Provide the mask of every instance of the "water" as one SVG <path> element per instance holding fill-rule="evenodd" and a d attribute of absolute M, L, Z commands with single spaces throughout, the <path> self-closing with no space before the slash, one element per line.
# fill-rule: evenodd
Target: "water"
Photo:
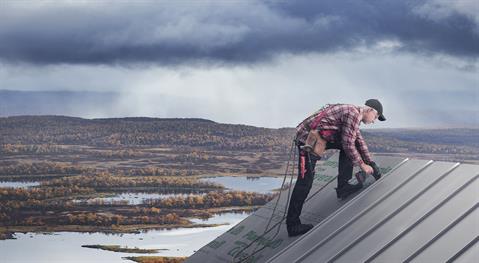
<path fill-rule="evenodd" d="M 206 224 L 230 223 L 228 225 L 205 228 L 180 228 L 172 230 L 154 230 L 139 234 L 117 234 L 62 232 L 56 232 L 49 235 L 33 233 L 15 233 L 17 240 L 6 240 L 0 241 L 0 262 L 80 262 L 127 262 L 121 257 L 134 256 L 189 256 L 202 247 L 231 228 L 250 214 L 225 213 L 227 214 L 217 215 L 207 220 L 189 219 L 195 223 Z M 228 177 L 215 177 L 201 179 L 208 181 L 219 183 L 231 190 L 250 191 L 262 193 L 270 193 L 273 189 L 281 188 L 282 178 L 266 177 L 259 177 L 252 180 L 245 177 Z M 124 193 L 116 196 L 101 198 L 105 201 L 127 201 L 133 205 L 141 203 L 144 199 L 153 199 L 171 197 L 179 194 L 131 193 Z M 131 248 L 136 247 L 144 249 L 170 249 L 156 254 L 144 254 L 122 253 L 81 247 L 81 245 L 96 245 L 94 244 L 127 246 Z M 15 182 L 9 182 L 18 187 L 30 187 L 29 183 Z"/>
<path fill-rule="evenodd" d="M 0 241 L 0 262 L 22 263 L 27 262 L 46 262 L 50 263 L 57 262 L 127 262 L 121 257 L 134 256 L 189 256 L 212 240 L 213 240 L 248 216 L 250 214 L 225 213 L 227 214 L 217 215 L 210 219 L 205 221 L 199 219 L 191 220 L 200 223 L 229 223 L 229 225 L 205 228 L 180 228 L 172 230 L 155 230 L 139 234 L 125 234 L 117 235 L 97 233 L 56 232 L 51 234 L 21 233 L 16 233 L 17 240 L 8 240 Z M 107 245 L 114 245 L 127 246 L 131 248 L 136 247 L 144 249 L 170 249 L 156 254 L 138 254 L 114 252 L 96 249 L 86 248 L 82 248 L 81 245 L 96 245 L 94 244 Z"/>
<path fill-rule="evenodd" d="M 0 187 L 17 188 L 27 188 L 29 187 L 36 186 L 40 185 L 40 182 L 33 182 L 35 181 L 27 182 L 18 182 L 4 181 L 0 181 Z"/>
<path fill-rule="evenodd" d="M 180 197 L 178 196 L 186 197 L 192 194 L 168 194 L 146 193 L 123 193 L 110 197 L 103 197 L 95 198 L 84 200 L 76 200 L 76 202 L 85 201 L 89 203 L 100 201 L 107 203 L 118 201 L 124 201 L 131 205 L 135 205 L 142 204 L 144 200 L 151 199 L 163 199 L 171 197 Z"/>
<path fill-rule="evenodd" d="M 226 176 L 218 177 L 203 178 L 200 180 L 207 181 L 222 184 L 227 188 L 231 190 L 246 191 L 264 193 L 270 193 L 272 190 L 280 188 L 283 180 L 283 178 L 275 177 L 256 177 L 252 179 L 242 176 L 240 177 Z M 289 179 L 286 181 L 289 182 Z"/>

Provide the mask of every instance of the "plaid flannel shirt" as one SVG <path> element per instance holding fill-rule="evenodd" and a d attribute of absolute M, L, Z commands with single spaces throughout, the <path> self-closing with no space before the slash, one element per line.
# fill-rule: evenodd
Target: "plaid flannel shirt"
<path fill-rule="evenodd" d="M 339 104 L 329 105 L 329 104 L 314 113 L 303 121 L 297 126 L 297 130 L 296 139 L 304 144 L 310 130 L 311 125 L 320 114 L 323 114 L 316 129 L 320 131 L 323 130 L 327 130 L 334 131 L 335 136 L 323 138 L 329 142 L 340 141 L 345 152 L 354 165 L 358 166 L 365 162 L 369 164 L 372 160 L 365 141 L 362 136 L 359 129 L 363 108 L 347 104 Z"/>

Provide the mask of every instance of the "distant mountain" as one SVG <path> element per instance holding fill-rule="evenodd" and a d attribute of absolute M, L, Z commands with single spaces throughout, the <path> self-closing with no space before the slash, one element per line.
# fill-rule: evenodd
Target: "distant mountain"
<path fill-rule="evenodd" d="M 193 118 L 156 118 L 138 117 L 91 119 L 61 116 L 14 116 L 0 119 L 0 144 L 76 144 L 96 146 L 130 147 L 159 145 L 169 147 L 181 147 L 185 146 L 221 150 L 244 150 L 280 152 L 287 152 L 295 133 L 295 128 L 272 129 L 256 127 L 247 125 L 225 124 L 203 119 Z M 479 129 L 383 129 L 379 130 L 371 129 L 365 129 L 363 134 L 371 151 L 388 153 L 395 152 L 442 153 L 466 154 L 475 159 L 479 157 Z"/>
<path fill-rule="evenodd" d="M 274 149 L 283 151 L 289 146 L 294 132 L 293 128 L 281 129 L 272 129 L 243 125 L 223 124 L 204 119 L 192 118 L 152 118 L 138 117 L 98 119 L 90 119 L 62 116 L 13 116 L 0 119 L 0 144 L 76 144 L 96 146 L 125 146 L 160 145 L 170 147 L 178 147 L 187 146 L 226 150 L 257 150 Z"/>
<path fill-rule="evenodd" d="M 404 142 L 418 143 L 439 144 L 462 146 L 470 146 L 479 148 L 479 129 L 475 128 L 450 128 L 448 129 L 379 129 L 367 130 L 364 132 L 365 136 L 369 135 L 379 137 L 385 140 L 391 139 L 392 140 L 396 140 Z"/>
<path fill-rule="evenodd" d="M 0 116 L 35 115 L 60 115 L 77 116 L 89 116 L 89 113 L 95 113 L 99 108 L 104 109 L 109 109 L 113 110 L 119 98 L 119 94 L 112 92 L 75 91 L 24 91 L 0 90 Z"/>

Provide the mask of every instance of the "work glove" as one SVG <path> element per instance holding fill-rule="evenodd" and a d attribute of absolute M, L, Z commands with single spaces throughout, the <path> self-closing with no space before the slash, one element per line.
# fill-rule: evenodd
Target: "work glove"
<path fill-rule="evenodd" d="M 373 168 L 373 174 L 372 174 L 376 181 L 380 179 L 382 175 L 381 172 L 380 168 L 379 167 L 376 163 L 372 161 L 368 164 Z"/>

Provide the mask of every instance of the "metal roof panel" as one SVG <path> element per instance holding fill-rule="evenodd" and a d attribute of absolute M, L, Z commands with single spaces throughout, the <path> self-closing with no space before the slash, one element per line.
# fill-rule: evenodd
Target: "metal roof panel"
<path fill-rule="evenodd" d="M 187 259 L 187 262 L 240 262 L 242 257 L 244 262 L 401 262 L 405 261 L 422 262 L 429 261 L 440 262 L 451 261 L 466 262 L 478 258 L 479 214 L 477 208 L 479 201 L 479 165 L 463 164 L 422 160 L 405 160 L 400 158 L 380 157 L 375 158 L 380 167 L 390 172 L 380 180 L 347 200 L 338 200 L 335 195 L 337 167 L 337 154 L 329 160 L 318 163 L 314 183 L 303 209 L 301 220 L 306 223 L 312 223 L 316 226 L 303 236 L 291 238 L 287 236 L 284 219 L 288 197 L 288 190 L 283 191 L 280 198 L 272 201 Z M 270 231 L 264 233 L 269 221 Z"/>

